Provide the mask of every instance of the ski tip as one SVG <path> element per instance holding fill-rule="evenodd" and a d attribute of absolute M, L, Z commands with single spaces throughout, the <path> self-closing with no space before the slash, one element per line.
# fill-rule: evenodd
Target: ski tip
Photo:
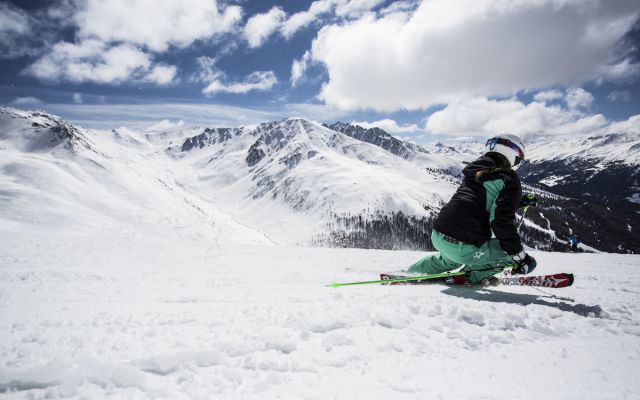
<path fill-rule="evenodd" d="M 574 275 L 573 273 L 569 273 L 568 275 L 567 273 L 567 276 L 569 280 L 568 284 L 566 285 L 568 286 L 572 286 L 574 282 Z"/>

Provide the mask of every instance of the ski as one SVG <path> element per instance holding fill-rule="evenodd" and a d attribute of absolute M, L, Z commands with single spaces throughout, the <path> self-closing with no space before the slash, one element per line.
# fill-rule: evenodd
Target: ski
<path fill-rule="evenodd" d="M 555 274 L 535 276 L 513 276 L 498 278 L 497 285 L 524 286 L 531 286 L 551 288 L 561 288 L 570 286 L 574 283 L 574 278 L 573 274 L 567 273 L 559 273 Z M 379 275 L 383 285 L 419 285 L 439 283 L 443 283 L 453 285 L 464 285 L 464 275 L 456 275 L 427 279 L 406 279 L 410 276 L 393 275 L 384 273 Z"/>
<path fill-rule="evenodd" d="M 512 276 L 499 279 L 501 284 L 505 285 L 528 286 L 534 286 L 550 288 L 561 288 L 571 286 L 574 281 L 574 275 L 570 273 L 559 273 L 555 274 L 536 276 Z"/>
<path fill-rule="evenodd" d="M 385 274 L 381 274 L 381 280 L 360 281 L 356 282 L 336 283 L 331 283 L 325 286 L 328 287 L 335 288 L 340 287 L 358 285 L 381 284 L 387 284 L 391 282 L 419 281 L 434 280 L 432 279 L 447 278 L 453 276 L 461 275 L 465 275 L 465 272 L 460 271 L 456 272 L 448 272 L 437 274 L 428 275 L 422 276 L 399 276 L 396 278 L 389 278 L 394 275 Z M 386 275 L 386 277 L 382 279 L 382 275 Z"/>

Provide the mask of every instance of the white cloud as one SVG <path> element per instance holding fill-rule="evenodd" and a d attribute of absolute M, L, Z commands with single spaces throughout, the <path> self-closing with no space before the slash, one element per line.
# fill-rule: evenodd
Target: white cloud
<path fill-rule="evenodd" d="M 384 0 L 317 0 L 312 3 L 308 10 L 296 13 L 292 15 L 283 22 L 280 29 L 281 34 L 287 39 L 292 37 L 297 31 L 308 26 L 316 21 L 324 15 L 334 12 L 335 16 L 345 19 L 358 18 L 370 11 L 384 2 Z"/>
<path fill-rule="evenodd" d="M 25 56 L 37 56 L 43 47 L 47 46 L 51 41 L 55 41 L 59 34 L 60 28 L 66 25 L 65 21 L 69 19 L 68 8 L 62 4 L 53 4 L 47 10 L 33 9 L 27 11 L 3 1 L 0 5 L 0 58 L 19 58 Z M 53 13 L 54 8 L 57 12 Z"/>
<path fill-rule="evenodd" d="M 582 88 L 573 88 L 568 90 L 565 97 L 565 100 L 569 108 L 573 110 L 581 109 L 586 109 L 590 108 L 594 100 L 593 95 Z"/>
<path fill-rule="evenodd" d="M 550 102 L 564 98 L 564 93 L 558 90 L 549 90 L 551 91 L 546 91 L 538 92 L 538 93 L 534 95 L 534 100 L 540 102 L 545 103 Z"/>
<path fill-rule="evenodd" d="M 51 52 L 41 58 L 27 68 L 26 73 L 44 81 L 68 81 L 76 83 L 88 82 L 101 83 L 119 83 L 134 77 L 138 77 L 149 69 L 151 62 L 149 55 L 130 45 L 124 44 L 110 47 L 98 40 L 89 40 L 76 44 L 61 42 L 52 47 Z"/>
<path fill-rule="evenodd" d="M 298 60 L 294 60 L 292 64 L 291 71 L 291 84 L 294 88 L 297 83 L 303 79 L 310 59 L 310 55 L 309 51 L 306 51 L 302 58 Z"/>
<path fill-rule="evenodd" d="M 620 81 L 624 81 L 635 77 L 640 74 L 640 64 L 634 62 L 630 59 L 625 59 L 613 65 L 607 65 L 602 68 L 601 75 L 601 80 Z"/>
<path fill-rule="evenodd" d="M 262 91 L 271 89 L 278 81 L 276 76 L 273 71 L 256 71 L 246 76 L 239 82 L 235 82 L 231 79 L 222 71 L 218 70 L 215 66 L 217 59 L 205 56 L 201 56 L 196 60 L 199 70 L 191 80 L 198 82 L 204 82 L 207 86 L 201 91 L 205 94 L 210 95 L 218 93 L 228 93 L 241 94 L 256 90 Z"/>
<path fill-rule="evenodd" d="M 306 11 L 294 14 L 287 19 L 282 25 L 281 30 L 281 34 L 286 38 L 290 38 L 299 30 L 303 28 L 313 22 L 317 17 L 311 13 Z"/>
<path fill-rule="evenodd" d="M 218 78 L 214 79 L 201 91 L 206 94 L 225 93 L 243 94 L 254 90 L 263 91 L 271 89 L 277 82 L 277 79 L 273 71 L 255 71 L 248 75 L 240 82 L 226 82 Z"/>
<path fill-rule="evenodd" d="M 286 13 L 279 7 L 273 7 L 269 12 L 256 15 L 250 18 L 244 28 L 244 35 L 250 46 L 255 48 L 261 46 L 266 39 L 276 30 L 277 30 L 283 19 L 286 17 Z"/>
<path fill-rule="evenodd" d="M 154 64 L 153 60 L 156 54 L 167 51 L 171 47 L 184 48 L 198 41 L 206 41 L 236 29 L 242 15 L 242 9 L 238 6 L 219 6 L 215 0 L 185 0 L 178 2 L 170 0 L 83 0 L 74 3 L 73 16 L 68 18 L 73 21 L 77 28 L 74 40 L 59 42 L 27 68 L 24 72 L 44 81 L 68 81 L 76 83 L 89 82 L 105 84 L 117 84 L 128 81 L 141 81 L 164 85 L 173 82 L 177 74 L 177 67 L 164 64 Z M 60 18 L 55 11 L 50 11 L 51 17 Z"/>
<path fill-rule="evenodd" d="M 12 104 L 17 105 L 28 106 L 35 105 L 39 105 L 43 103 L 40 99 L 32 96 L 27 96 L 25 97 L 17 97 L 12 103 Z"/>
<path fill-rule="evenodd" d="M 369 14 L 354 22 L 324 26 L 312 44 L 312 58 L 326 66 L 329 79 L 323 86 L 320 95 L 327 103 L 348 109 L 368 108 L 384 111 L 425 109 L 435 104 L 479 96 L 508 96 L 523 90 L 557 86 L 570 86 L 594 79 L 627 76 L 639 67 L 618 46 L 637 20 L 640 11 L 635 0 L 621 0 L 614 3 L 604 0 L 528 0 L 516 2 L 508 0 L 485 1 L 471 0 L 433 0 L 422 2 L 415 11 L 398 11 L 378 17 Z"/>
<path fill-rule="evenodd" d="M 162 65 L 158 64 L 153 67 L 149 74 L 146 75 L 145 80 L 151 82 L 156 83 L 160 85 L 165 85 L 171 83 L 174 79 L 177 73 L 177 69 L 175 66 L 167 65 Z"/>
<path fill-rule="evenodd" d="M 635 133 L 640 135 L 640 115 L 634 115 L 629 118 L 625 121 L 615 122 L 611 124 L 607 127 L 607 133 Z"/>
<path fill-rule="evenodd" d="M 627 102 L 631 100 L 631 96 L 629 91 L 627 90 L 614 90 L 607 95 L 607 99 L 611 102 L 615 102 L 620 101 Z"/>
<path fill-rule="evenodd" d="M 104 42 L 123 42 L 145 47 L 154 52 L 162 52 L 167 50 L 169 46 L 187 47 L 197 40 L 206 40 L 218 34 L 231 32 L 242 17 L 242 8 L 235 6 L 219 7 L 216 0 L 111 0 L 107 1 L 97 0 L 87 0 L 81 3 L 81 8 L 75 16 L 75 20 L 79 28 L 78 36 L 82 39 L 97 39 Z"/>
<path fill-rule="evenodd" d="M 379 11 L 379 15 L 386 15 L 400 12 L 401 13 L 411 12 L 417 8 L 419 4 L 420 0 L 406 0 L 404 1 L 395 1 Z"/>
<path fill-rule="evenodd" d="M 343 0 L 317 0 L 312 3 L 307 11 L 299 12 L 292 15 L 284 22 L 281 28 L 281 34 L 286 38 L 290 38 L 299 30 L 309 25 L 316 20 L 323 14 L 329 13 L 337 3 L 342 3 Z"/>
<path fill-rule="evenodd" d="M 72 98 L 74 103 L 79 104 L 80 104 L 84 103 L 83 99 L 83 95 L 80 93 L 76 93 L 78 92 L 74 93 L 73 92 Z"/>
<path fill-rule="evenodd" d="M 9 4 L 5 3 L 0 3 L 0 40 L 4 40 L 9 35 L 22 35 L 28 33 L 30 30 L 28 16 L 23 10 L 13 7 Z"/>
<path fill-rule="evenodd" d="M 395 121 L 391 119 L 383 119 L 378 121 L 370 122 L 352 122 L 352 124 L 358 125 L 364 128 L 369 129 L 375 127 L 380 128 L 390 133 L 396 134 L 400 134 L 415 133 L 423 130 L 415 124 L 410 124 L 400 125 Z"/>
<path fill-rule="evenodd" d="M 336 9 L 336 15 L 341 17 L 352 18 L 356 18 L 360 17 L 371 10 L 379 5 L 385 1 L 383 0 L 351 0 L 338 5 Z"/>
<path fill-rule="evenodd" d="M 163 119 L 162 121 L 156 123 L 149 126 L 145 129 L 145 132 L 163 132 L 167 131 L 178 130 L 184 128 L 185 124 L 183 120 L 176 121 L 175 123 L 167 119 Z"/>
<path fill-rule="evenodd" d="M 512 133 L 524 137 L 532 135 L 557 134 L 571 135 L 607 133 L 617 131 L 635 132 L 640 133 L 640 115 L 633 116 L 626 121 L 617 122 L 609 120 L 600 114 L 586 114 L 582 111 L 569 107 L 565 108 L 559 105 L 547 105 L 536 101 L 526 104 L 515 99 L 499 100 L 490 100 L 486 98 L 476 98 L 452 102 L 442 110 L 434 113 L 426 119 L 426 129 L 429 133 L 462 136 L 468 136 L 479 135 L 486 136 L 501 132 L 506 133 Z"/>

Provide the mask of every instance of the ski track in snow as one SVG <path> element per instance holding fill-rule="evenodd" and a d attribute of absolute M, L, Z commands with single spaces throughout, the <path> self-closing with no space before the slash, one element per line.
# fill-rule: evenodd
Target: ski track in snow
<path fill-rule="evenodd" d="M 323 286 L 331 282 L 376 279 L 371 271 L 398 271 L 425 254 L 417 252 L 332 249 L 278 246 L 212 246 L 207 239 L 144 231 L 144 225 L 134 231 L 104 231 L 92 235 L 3 234 L 0 256 L 0 398 L 88 398 L 189 399 L 193 398 L 398 399 L 631 399 L 640 397 L 637 380 L 640 363 L 640 288 L 637 282 L 638 256 L 599 254 L 566 254 L 533 252 L 541 265 L 535 273 L 574 272 L 577 278 L 573 287 L 553 290 L 524 287 L 502 287 L 476 290 L 441 285 L 423 286 L 363 286 L 332 289 Z"/>

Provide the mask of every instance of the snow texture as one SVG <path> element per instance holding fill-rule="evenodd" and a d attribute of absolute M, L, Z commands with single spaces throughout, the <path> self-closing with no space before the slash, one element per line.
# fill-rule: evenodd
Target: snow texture
<path fill-rule="evenodd" d="M 134 230 L 101 231 L 94 236 L 40 233 L 3 235 L 0 263 L 0 390 L 6 398 L 308 398 L 577 399 L 631 399 L 640 396 L 636 381 L 640 360 L 640 286 L 637 282 L 638 256 L 602 254 L 560 254 L 536 252 L 540 273 L 571 272 L 577 275 L 574 287 L 554 290 L 525 287 L 502 287 L 478 290 L 440 285 L 422 286 L 366 286 L 331 289 L 323 286 L 331 282 L 375 279 L 377 272 L 402 269 L 425 254 L 414 252 L 332 249 L 279 246 L 216 246 L 216 237 L 190 237 L 186 232 L 140 227 Z"/>

